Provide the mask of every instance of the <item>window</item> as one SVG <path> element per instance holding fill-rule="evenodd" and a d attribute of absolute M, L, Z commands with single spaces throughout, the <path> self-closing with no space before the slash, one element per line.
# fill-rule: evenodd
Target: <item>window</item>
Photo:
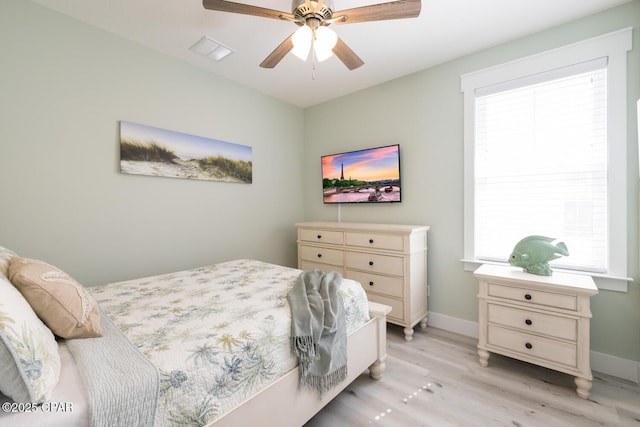
<path fill-rule="evenodd" d="M 529 235 L 562 236 L 571 249 L 569 257 L 558 260 L 554 265 L 568 268 L 605 273 L 607 269 L 607 222 L 606 61 L 599 60 L 589 64 L 596 70 L 583 72 L 584 64 L 537 76 L 540 82 L 520 81 L 512 83 L 515 88 L 491 87 L 476 91 L 475 110 L 475 256 L 477 260 L 494 261 L 504 260 L 505 248 L 511 249 L 519 238 Z"/>
<path fill-rule="evenodd" d="M 465 97 L 465 259 L 471 269 L 481 262 L 505 262 L 518 240 L 527 235 L 537 234 L 560 238 L 568 245 L 570 255 L 552 262 L 554 269 L 567 269 L 594 275 L 600 288 L 626 290 L 626 180 L 626 52 L 631 46 L 631 29 L 617 32 L 492 68 L 462 76 L 462 87 Z"/>

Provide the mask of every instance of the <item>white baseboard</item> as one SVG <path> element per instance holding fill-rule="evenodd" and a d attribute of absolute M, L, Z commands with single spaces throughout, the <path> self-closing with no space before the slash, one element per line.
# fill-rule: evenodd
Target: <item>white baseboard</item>
<path fill-rule="evenodd" d="M 640 385 L 640 363 L 632 360 L 620 358 L 616 356 L 598 352 L 591 351 L 590 355 L 592 370 L 634 382 L 635 383 Z"/>
<path fill-rule="evenodd" d="M 622 358 L 609 354 L 591 351 L 590 356 L 592 370 L 633 382 L 640 385 L 640 362 Z M 477 322 L 462 319 L 438 313 L 429 312 L 428 321 L 429 326 L 436 328 L 445 330 L 477 339 L 479 326 Z"/>
<path fill-rule="evenodd" d="M 428 312 L 428 325 L 432 327 L 445 330 L 474 338 L 478 339 L 478 331 L 479 327 L 478 322 L 474 322 L 434 312 Z"/>

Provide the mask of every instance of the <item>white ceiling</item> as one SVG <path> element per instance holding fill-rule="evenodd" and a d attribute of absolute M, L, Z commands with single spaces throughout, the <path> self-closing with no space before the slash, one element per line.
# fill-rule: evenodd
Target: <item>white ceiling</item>
<path fill-rule="evenodd" d="M 313 80 L 311 60 L 304 62 L 289 53 L 274 69 L 264 69 L 258 66 L 266 56 L 298 27 L 294 23 L 265 18 L 205 10 L 200 0 L 30 0 L 37 3 L 212 72 L 303 108 L 433 66 L 464 55 L 631 1 L 630 0 L 423 0 L 419 18 L 337 25 L 331 27 L 366 63 L 360 68 L 350 72 L 335 56 L 317 65 Z M 208 36 L 233 49 L 234 53 L 219 63 L 188 50 L 203 36 Z M 243 3 L 290 12 L 291 0 L 236 0 Z M 385 1 L 381 0 L 333 0 L 336 11 Z"/>

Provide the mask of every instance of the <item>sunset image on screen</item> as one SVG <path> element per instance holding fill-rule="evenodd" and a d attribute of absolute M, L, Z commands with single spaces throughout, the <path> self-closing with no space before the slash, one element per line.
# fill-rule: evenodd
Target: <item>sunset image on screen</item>
<path fill-rule="evenodd" d="M 399 178 L 398 159 L 398 146 L 390 146 L 377 149 L 366 150 L 322 157 L 323 177 L 334 177 L 338 180 L 341 176 L 342 167 L 344 167 L 344 178 L 349 179 L 365 181 L 376 181 Z"/>
<path fill-rule="evenodd" d="M 388 146 L 323 156 L 321 161 L 325 203 L 376 202 L 400 201 L 400 184 L 399 145 Z"/>

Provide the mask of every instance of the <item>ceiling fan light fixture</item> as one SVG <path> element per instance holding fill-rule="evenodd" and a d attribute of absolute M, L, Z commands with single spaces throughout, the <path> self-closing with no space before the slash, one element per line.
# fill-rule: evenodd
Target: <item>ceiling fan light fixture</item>
<path fill-rule="evenodd" d="M 338 38 L 337 34 L 332 30 L 324 26 L 318 26 L 315 30 L 307 25 L 303 25 L 292 35 L 292 40 L 293 47 L 290 52 L 303 61 L 307 60 L 312 46 L 316 58 L 320 63 L 333 55 L 332 49 L 336 46 Z"/>
<path fill-rule="evenodd" d="M 290 52 L 299 58 L 303 61 L 307 59 L 311 48 L 313 33 L 312 29 L 308 25 L 303 25 L 294 33 L 291 40 L 293 45 L 293 47 Z"/>
<path fill-rule="evenodd" d="M 315 30 L 315 36 L 314 49 L 316 57 L 320 63 L 321 62 L 329 58 L 334 54 L 332 50 L 335 46 L 337 42 L 338 38 L 336 33 L 332 30 L 325 26 L 321 26 Z"/>

